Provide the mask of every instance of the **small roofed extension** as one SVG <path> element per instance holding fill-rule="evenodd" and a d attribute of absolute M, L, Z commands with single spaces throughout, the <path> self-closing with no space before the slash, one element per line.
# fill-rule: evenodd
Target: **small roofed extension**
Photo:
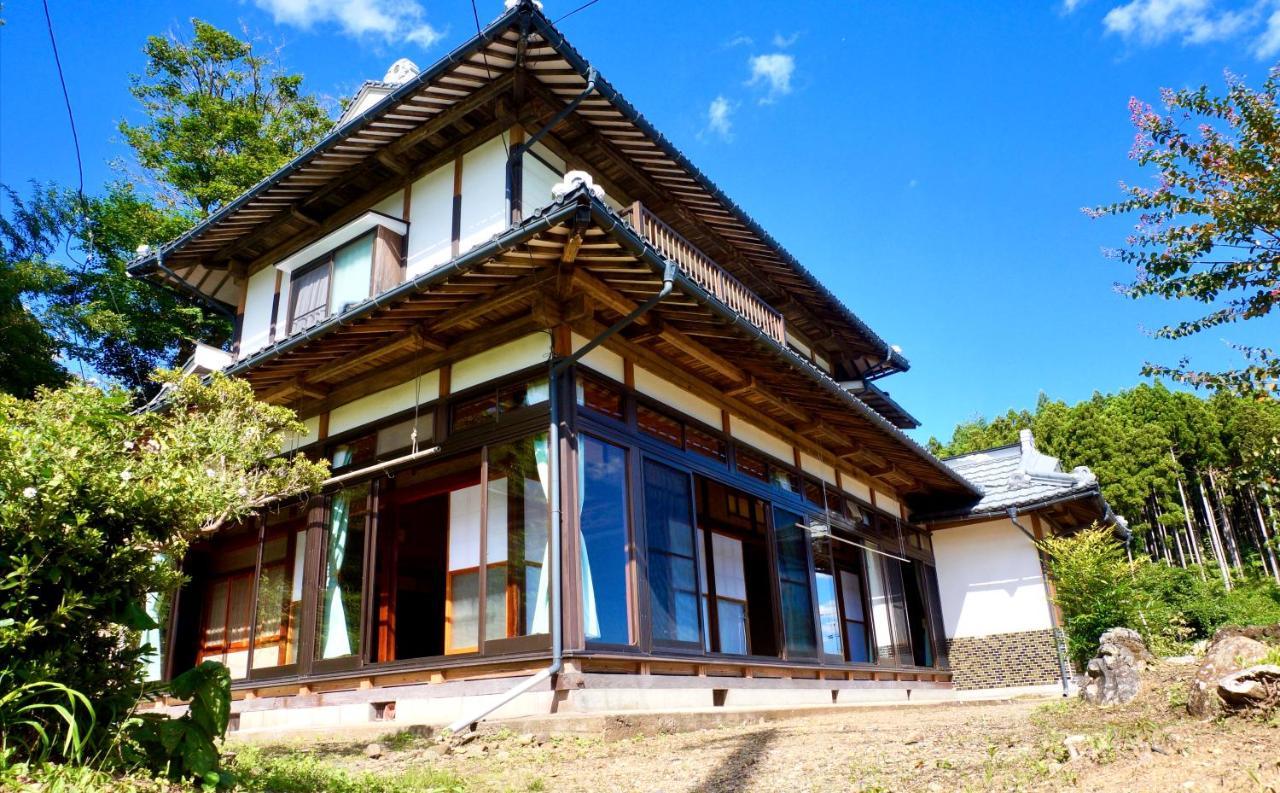
<path fill-rule="evenodd" d="M 1027 688 L 1071 688 L 1060 628 L 1062 618 L 1052 603 L 1052 586 L 1036 543 L 1049 536 L 1068 534 L 1095 525 L 1110 526 L 1118 538 L 1128 539 L 1128 526 L 1122 517 L 1114 514 L 1102 494 L 1097 476 L 1084 465 L 1064 472 L 1058 459 L 1037 450 L 1031 430 L 1023 429 L 1018 443 L 946 459 L 944 463 L 984 490 L 982 498 L 966 507 L 916 516 L 930 527 L 937 564 L 943 616 L 955 684 L 958 689 Z"/>
<path fill-rule="evenodd" d="M 939 461 L 902 432 L 917 422 L 878 385 L 909 362 L 861 321 L 679 152 L 569 45 L 533 2 L 512 2 L 502 15 L 431 67 L 398 62 L 382 81 L 366 83 L 334 130 L 320 143 L 182 236 L 142 255 L 128 271 L 181 291 L 236 319 L 231 354 L 206 356 L 191 371 L 216 368 L 249 381 L 264 400 L 294 408 L 308 429 L 287 450 L 330 459 L 335 474 L 318 497 L 277 506 L 200 544 L 183 564 L 191 583 L 177 593 L 160 668 L 168 676 L 209 657 L 231 666 L 240 729 L 373 720 L 471 723 L 478 703 L 500 704 L 499 715 L 573 710 L 847 702 L 949 696 L 954 691 L 931 531 L 980 516 L 987 496 L 976 472 Z"/>

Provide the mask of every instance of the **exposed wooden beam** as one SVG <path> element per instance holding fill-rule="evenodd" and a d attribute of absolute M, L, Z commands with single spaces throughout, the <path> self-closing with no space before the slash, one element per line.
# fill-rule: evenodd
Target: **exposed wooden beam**
<path fill-rule="evenodd" d="M 308 376 L 309 380 L 321 382 L 342 378 L 368 365 L 371 361 L 395 355 L 401 352 L 428 350 L 438 353 L 444 349 L 444 344 L 426 335 L 421 329 L 414 329 L 389 341 L 380 341 L 372 343 L 356 351 L 331 362 L 315 368 Z"/>
<path fill-rule="evenodd" d="M 431 325 L 430 329 L 431 333 L 442 333 L 456 328 L 462 325 L 482 319 L 485 315 L 501 310 L 540 292 L 545 286 L 554 281 L 556 273 L 550 269 L 526 277 L 499 290 L 491 296 L 465 308 L 451 310 L 442 318 Z"/>

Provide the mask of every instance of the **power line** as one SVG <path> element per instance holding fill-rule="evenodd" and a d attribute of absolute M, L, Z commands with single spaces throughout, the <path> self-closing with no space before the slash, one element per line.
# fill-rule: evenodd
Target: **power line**
<path fill-rule="evenodd" d="M 55 62 L 72 134 L 78 173 L 78 193 L 82 207 L 84 203 L 84 180 L 80 146 L 72 107 L 67 89 L 47 0 L 42 0 L 44 13 Z"/>
<path fill-rule="evenodd" d="M 600 1 L 598 0 L 589 0 L 589 1 L 553 21 L 552 25 L 557 24 L 579 12 L 586 9 Z"/>

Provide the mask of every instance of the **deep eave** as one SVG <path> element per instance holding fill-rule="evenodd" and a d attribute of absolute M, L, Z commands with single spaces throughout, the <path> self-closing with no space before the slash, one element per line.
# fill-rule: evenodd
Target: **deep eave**
<path fill-rule="evenodd" d="M 492 82 L 516 72 L 515 57 L 506 51 L 517 45 L 522 32 L 529 34 L 527 55 L 544 59 L 524 66 L 562 102 L 582 91 L 591 67 L 539 11 L 524 3 L 504 13 L 477 35 L 397 89 L 368 110 L 339 127 L 293 161 L 183 235 L 129 266 L 130 275 L 158 277 L 173 284 L 175 269 L 184 283 L 196 282 L 223 309 L 234 302 L 233 263 L 210 261 L 206 258 L 235 247 L 238 237 L 250 236 L 297 209 L 294 204 L 325 188 L 311 172 L 335 173 L 370 163 L 394 142 L 413 132 L 402 119 L 390 127 L 380 127 L 428 88 L 451 91 L 457 102 L 423 118 L 415 127 L 443 117 Z M 767 281 L 780 296 L 795 296 L 810 318 L 807 334 L 832 334 L 830 344 L 851 351 L 851 357 L 871 356 L 876 362 L 863 373 L 866 377 L 909 368 L 909 362 L 869 328 L 680 152 L 604 79 L 596 76 L 595 91 L 578 109 L 578 115 L 657 186 L 669 191 L 683 208 L 734 250 L 739 260 L 720 263 L 741 278 Z M 362 154 L 344 153 L 338 148 L 355 142 L 368 150 Z M 569 67 L 556 72 L 554 60 Z"/>
<path fill-rule="evenodd" d="M 461 337 L 529 317 L 530 304 L 506 301 L 501 311 L 488 312 L 485 302 L 518 292 L 536 301 L 536 292 L 520 286 L 555 274 L 572 223 L 591 235 L 594 249 L 607 240 L 614 246 L 607 265 L 594 276 L 589 254 L 579 253 L 577 278 L 594 278 L 600 322 L 610 322 L 625 310 L 619 300 L 637 301 L 656 290 L 668 262 L 601 200 L 580 188 L 450 263 L 409 281 L 307 331 L 285 339 L 242 360 L 227 371 L 247 377 L 259 391 L 305 401 L 310 390 L 323 400 L 327 384 L 315 381 L 314 374 L 370 350 L 362 370 L 348 367 L 335 380 L 343 383 L 370 371 L 403 366 L 422 355 L 399 346 L 400 358 L 381 357 L 395 339 L 433 337 L 432 322 L 446 324 Z M 727 377 L 738 376 L 738 384 L 760 382 L 770 393 L 748 387 L 740 397 L 755 410 L 778 413 L 804 431 L 821 431 L 827 442 L 880 459 L 915 483 L 910 490 L 929 502 L 971 501 L 979 491 L 806 359 L 742 318 L 677 269 L 676 294 L 654 311 L 654 325 L 636 330 L 626 342 L 647 347 L 658 358 L 675 359 L 695 344 L 707 346 L 679 364 L 698 376 L 723 388 L 734 385 Z M 621 253 L 636 262 L 626 273 L 619 273 Z M 474 313 L 475 324 L 455 325 L 457 316 Z M 450 339 L 436 339 L 442 349 L 450 349 Z M 613 290 L 613 302 L 599 290 Z M 714 326 L 704 337 L 699 330 Z M 531 253 L 542 257 L 535 265 Z M 466 305 L 457 303 L 465 293 Z"/>

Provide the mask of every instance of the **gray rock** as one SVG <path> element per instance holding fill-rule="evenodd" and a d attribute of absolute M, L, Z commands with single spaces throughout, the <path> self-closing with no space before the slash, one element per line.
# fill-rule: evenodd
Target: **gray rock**
<path fill-rule="evenodd" d="M 1263 659 L 1268 654 L 1268 648 L 1260 642 L 1240 635 L 1227 635 L 1210 646 L 1190 686 L 1187 708 L 1190 715 L 1204 719 L 1213 718 L 1222 712 L 1223 706 L 1219 691 L 1219 683 L 1225 678 Z"/>
<path fill-rule="evenodd" d="M 384 751 L 383 747 L 378 743 L 370 743 L 365 748 L 364 753 L 367 758 L 374 759 L 378 759 L 383 755 Z"/>
<path fill-rule="evenodd" d="M 1218 684 L 1218 695 L 1225 708 L 1230 711 L 1253 710 L 1268 711 L 1274 708 L 1280 698 L 1280 666 L 1272 664 L 1252 666 L 1222 678 Z"/>
<path fill-rule="evenodd" d="M 1080 694 L 1086 701 L 1099 706 L 1106 706 L 1128 703 L 1136 697 L 1141 688 L 1138 661 L 1127 647 L 1120 644 L 1106 642 L 1100 644 L 1097 657 L 1089 661 L 1086 670 L 1086 682 Z"/>
<path fill-rule="evenodd" d="M 1138 669 L 1143 669 L 1149 663 L 1155 662 L 1155 658 L 1148 649 L 1139 633 L 1131 629 L 1117 627 L 1105 631 L 1099 638 L 1099 645 L 1113 644 L 1123 647 L 1131 653 L 1138 665 Z"/>
<path fill-rule="evenodd" d="M 1067 750 L 1070 762 L 1077 760 L 1082 756 L 1083 752 L 1082 748 L 1087 742 L 1087 737 L 1084 735 L 1077 734 L 1067 736 L 1063 741 L 1064 746 Z"/>

